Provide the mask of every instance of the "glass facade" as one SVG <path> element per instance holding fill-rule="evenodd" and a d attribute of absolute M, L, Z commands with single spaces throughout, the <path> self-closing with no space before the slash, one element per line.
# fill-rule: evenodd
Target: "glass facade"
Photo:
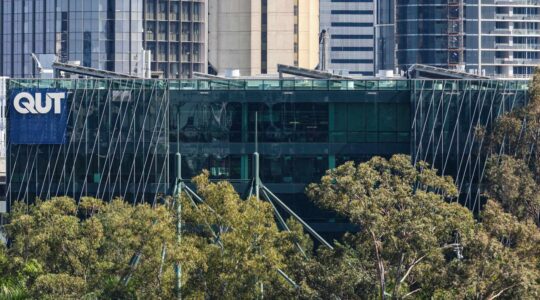
<path fill-rule="evenodd" d="M 144 50 L 150 50 L 152 54 L 151 70 L 159 77 L 190 77 L 193 72 L 205 72 L 206 66 L 206 26 L 206 3 L 201 0 L 129 0 L 2 0 L 0 4 L 0 16 L 3 25 L 0 29 L 0 75 L 16 78 L 33 78 L 41 76 L 30 54 L 43 55 L 56 55 L 61 62 L 78 62 L 83 66 L 143 77 L 144 69 Z"/>
<path fill-rule="evenodd" d="M 445 174 L 455 175 L 464 182 L 462 191 L 467 192 L 479 165 L 470 134 L 476 124 L 489 124 L 496 116 L 514 106 L 523 105 L 527 92 L 527 82 L 495 81 L 371 80 L 345 81 L 310 80 L 233 80 L 207 81 L 177 80 L 8 80 L 7 96 L 21 88 L 64 88 L 68 90 L 68 127 L 65 145 L 15 145 L 7 143 L 8 174 L 7 197 L 10 201 L 20 199 L 28 201 L 59 195 L 76 197 L 95 196 L 106 199 L 123 197 L 130 201 L 154 201 L 162 194 L 170 194 L 174 180 L 174 154 L 179 151 L 182 155 L 182 177 L 189 178 L 207 168 L 212 178 L 231 180 L 241 193 L 246 190 L 252 177 L 252 155 L 255 151 L 255 126 L 258 119 L 258 151 L 261 156 L 261 179 L 272 190 L 298 210 L 299 215 L 313 222 L 335 218 L 310 206 L 303 193 L 306 184 L 319 180 L 326 170 L 349 160 L 365 161 L 375 155 L 387 157 L 397 153 L 412 154 L 415 160 L 421 159 L 430 161 Z"/>
<path fill-rule="evenodd" d="M 413 87 L 411 100 L 415 116 L 412 123 L 412 133 L 411 153 L 415 161 L 424 160 L 430 163 L 438 169 L 441 174 L 450 175 L 454 178 L 459 189 L 462 202 L 473 210 L 479 211 L 481 205 L 480 184 L 483 180 L 487 155 L 482 149 L 488 142 L 486 136 L 481 134 L 477 131 L 481 126 L 489 130 L 495 119 L 502 114 L 515 108 L 524 106 L 528 100 L 527 81 L 486 81 L 417 81 Z M 500 153 L 504 153 L 504 149 L 500 149 Z"/>
<path fill-rule="evenodd" d="M 142 13 L 142 0 L 125 1 L 119 0 L 101 0 L 97 1 L 67 0 L 48 1 L 42 0 L 7 0 L 0 3 L 3 21 L 2 32 L 2 40 L 0 61 L 2 66 L 0 74 L 16 78 L 31 77 L 39 77 L 39 72 L 30 54 L 56 54 L 61 62 L 78 61 L 84 66 L 128 74 L 142 74 Z"/>
<path fill-rule="evenodd" d="M 403 68 L 417 63 L 430 65 L 447 68 L 455 67 L 463 63 L 463 36 L 463 18 L 462 5 L 459 0 L 395 0 L 396 6 L 395 10 L 396 16 L 396 29 L 397 57 L 398 65 Z"/>

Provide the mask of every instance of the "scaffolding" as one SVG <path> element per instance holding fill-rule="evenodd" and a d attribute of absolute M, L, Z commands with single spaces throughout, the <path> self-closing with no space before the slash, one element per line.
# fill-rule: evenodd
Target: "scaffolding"
<path fill-rule="evenodd" d="M 448 66 L 451 68 L 460 70 L 464 69 L 464 43 L 463 39 L 464 33 L 463 34 L 464 24 L 463 20 L 464 18 L 464 9 L 463 0 L 448 0 L 448 11 L 447 15 L 448 19 L 448 41 L 447 45 L 448 49 Z"/>

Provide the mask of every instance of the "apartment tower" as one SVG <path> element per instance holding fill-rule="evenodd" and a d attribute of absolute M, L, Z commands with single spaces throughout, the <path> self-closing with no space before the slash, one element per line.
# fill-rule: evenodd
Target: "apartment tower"
<path fill-rule="evenodd" d="M 492 77 L 509 78 L 530 77 L 535 67 L 540 64 L 540 1 L 536 0 L 446 0 L 442 1 L 422 0 L 395 0 L 396 22 L 397 63 L 403 71 L 413 64 L 418 63 L 459 70 Z"/>

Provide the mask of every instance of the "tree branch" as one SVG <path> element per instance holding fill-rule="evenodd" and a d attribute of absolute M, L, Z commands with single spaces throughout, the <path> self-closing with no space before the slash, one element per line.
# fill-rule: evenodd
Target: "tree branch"
<path fill-rule="evenodd" d="M 493 295 L 493 294 L 488 297 L 487 300 L 492 300 L 499 297 L 500 296 L 506 291 L 516 286 L 517 286 L 517 284 L 513 284 L 513 285 L 507 287 L 500 290 L 497 294 Z"/>
<path fill-rule="evenodd" d="M 400 285 L 409 275 L 414 267 L 426 257 L 426 255 L 424 255 L 414 261 L 409 267 L 407 271 L 403 276 L 401 280 L 399 281 Z"/>
<path fill-rule="evenodd" d="M 385 282 L 384 265 L 381 258 L 379 248 L 379 243 L 376 237 L 374 232 L 370 229 L 369 231 L 371 234 L 374 244 L 376 254 L 377 262 L 377 269 L 379 276 L 380 292 L 380 296 L 382 300 L 386 300 L 385 289 Z"/>
<path fill-rule="evenodd" d="M 421 290 L 420 288 L 417 289 L 412 291 L 408 293 L 403 296 L 403 299 L 409 296 L 410 296 L 415 293 Z"/>
<path fill-rule="evenodd" d="M 400 262 L 396 272 L 396 276 L 395 278 L 396 280 L 400 278 L 404 259 L 404 253 L 401 253 L 400 258 Z M 400 285 L 400 283 L 396 282 L 396 283 L 393 290 L 392 297 L 396 298 L 396 295 L 398 288 Z"/>

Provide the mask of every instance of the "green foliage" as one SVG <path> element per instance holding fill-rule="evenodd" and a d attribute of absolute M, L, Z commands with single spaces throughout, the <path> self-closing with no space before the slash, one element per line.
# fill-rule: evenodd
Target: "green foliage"
<path fill-rule="evenodd" d="M 521 160 L 510 157 L 493 157 L 488 166 L 489 195 L 498 201 L 488 201 L 477 221 L 466 208 L 453 201 L 458 191 L 451 178 L 438 176 L 436 171 L 423 161 L 413 167 L 409 156 L 397 155 L 388 160 L 376 157 L 368 162 L 356 165 L 350 162 L 327 172 L 320 183 L 310 185 L 307 190 L 309 197 L 318 205 L 345 217 L 360 229 L 334 242 L 334 250 L 323 247 L 316 249 L 300 224 L 292 219 L 287 221 L 288 231 L 280 230 L 276 224 L 272 204 L 253 198 L 242 200 L 228 182 L 210 183 L 207 171 L 193 179 L 203 203 L 191 198 L 185 193 L 154 206 L 146 204 L 131 205 L 118 198 L 108 203 L 92 198 L 82 198 L 78 204 L 72 199 L 61 197 L 29 205 L 15 204 L 4 229 L 11 241 L 9 248 L 0 247 L 0 299 L 171 299 L 176 297 L 174 264 L 182 267 L 181 288 L 182 297 L 188 299 L 365 299 L 407 298 L 434 299 L 540 299 L 540 234 L 534 218 L 536 176 Z M 182 228 L 180 239 L 176 231 L 179 220 Z M 288 282 L 282 274 L 294 281 L 295 285 Z"/>
<path fill-rule="evenodd" d="M 32 297 L 43 299 L 78 298 L 90 295 L 94 298 L 124 298 L 117 295 L 129 295 L 142 298 L 170 298 L 173 288 L 173 273 L 170 266 L 176 259 L 176 240 L 174 230 L 174 218 L 169 209 L 162 205 L 152 207 L 147 204 L 132 206 L 119 199 L 107 203 L 91 198 L 83 198 L 78 206 L 72 198 L 60 197 L 45 201 L 40 201 L 28 206 L 19 203 L 15 205 L 10 217 L 11 222 L 4 228 L 11 241 L 11 246 L 6 253 L 12 267 L 25 272 L 19 281 Z M 163 263 L 161 260 L 161 251 L 164 244 L 171 250 Z M 131 262 L 134 257 L 140 257 L 138 265 Z M 160 275 L 159 271 L 162 264 L 167 266 Z"/>
<path fill-rule="evenodd" d="M 529 102 L 525 107 L 511 111 L 498 118 L 488 136 L 487 152 L 491 154 L 486 172 L 486 179 L 487 183 L 485 192 L 488 197 L 502 204 L 505 210 L 522 220 L 529 219 L 540 226 L 540 168 L 540 69 L 537 68 L 529 89 Z"/>
<path fill-rule="evenodd" d="M 475 221 L 470 211 L 455 202 L 449 202 L 458 192 L 451 178 L 438 176 L 436 171 L 422 161 L 414 167 L 409 156 L 397 155 L 388 160 L 376 157 L 365 163 L 357 165 L 350 162 L 327 172 L 319 184 L 311 184 L 308 189 L 308 195 L 320 206 L 333 210 L 359 226 L 359 233 L 346 235 L 336 250 L 319 253 L 319 260 L 310 264 L 308 276 L 306 280 L 321 298 L 402 298 L 409 297 L 447 299 L 492 299 L 497 297 L 531 299 L 538 298 L 540 278 L 538 272 L 538 231 L 532 224 L 523 224 L 516 218 L 504 213 L 500 207 L 489 201 L 482 218 L 482 224 Z M 319 275 L 324 281 L 318 280 Z"/>
<path fill-rule="evenodd" d="M 540 189 L 537 180 L 535 180 L 535 175 L 528 167 L 523 160 L 506 155 L 497 155 L 491 157 L 488 162 L 486 170 L 486 177 L 487 187 L 486 194 L 491 198 L 499 202 L 504 208 L 507 211 L 522 221 L 530 220 L 540 226 Z"/>
<path fill-rule="evenodd" d="M 232 299 L 254 299 L 262 296 L 270 298 L 291 296 L 294 290 L 277 272 L 278 268 L 287 271 L 287 259 L 300 258 L 293 255 L 285 257 L 295 249 L 294 242 L 303 238 L 295 234 L 299 227 L 291 223 L 294 229 L 291 233 L 279 231 L 275 223 L 272 206 L 268 202 L 264 202 L 253 197 L 243 201 L 228 182 L 210 183 L 207 172 L 193 179 L 197 186 L 197 192 L 205 200 L 205 204 L 195 205 L 186 196 L 182 197 L 183 219 L 193 230 L 186 231 L 182 238 L 190 242 L 182 244 L 196 247 L 193 249 L 187 249 L 183 252 L 195 257 L 194 264 L 186 267 L 189 280 L 183 293 L 189 297 L 219 298 Z"/>
<path fill-rule="evenodd" d="M 230 184 L 223 182 L 215 184 L 209 182 L 207 172 L 194 179 L 200 194 L 207 202 L 195 206 L 184 193 L 181 198 L 182 208 L 182 240 L 178 241 L 176 231 L 177 218 L 174 199 L 167 199 L 167 203 L 153 207 L 147 204 L 131 205 L 119 199 L 106 203 L 98 199 L 83 198 L 78 205 L 73 199 L 65 197 L 54 198 L 48 201 L 37 201 L 34 205 L 15 204 L 5 230 L 11 242 L 10 249 L 0 248 L 0 298 L 15 299 L 37 298 L 42 299 L 171 299 L 175 297 L 175 274 L 173 266 L 178 262 L 182 267 L 182 293 L 184 298 L 256 298 L 262 296 L 269 298 L 289 298 L 298 292 L 277 272 L 293 273 L 287 267 L 303 259 L 294 243 L 302 244 L 309 252 L 312 245 L 297 223 L 289 221 L 291 232 L 280 231 L 275 223 L 272 205 L 254 198 L 243 201 Z"/>
<path fill-rule="evenodd" d="M 360 230 L 357 234 L 348 236 L 345 241 L 354 252 L 368 278 L 377 278 L 372 282 L 372 296 L 384 298 L 387 294 L 398 299 L 408 294 L 431 293 L 435 284 L 444 279 L 438 271 L 443 269 L 449 258 L 454 259 L 453 249 L 470 241 L 474 236 L 474 219 L 468 210 L 455 203 L 447 203 L 444 199 L 454 197 L 458 191 L 451 178 L 437 176 L 435 171 L 424 162 L 412 167 L 410 156 L 398 155 L 388 160 L 377 157 L 357 166 L 350 162 L 328 172 L 322 179 L 320 184 L 311 184 L 308 189 L 308 195 L 322 207 L 333 210 L 347 218 L 359 226 Z"/>

